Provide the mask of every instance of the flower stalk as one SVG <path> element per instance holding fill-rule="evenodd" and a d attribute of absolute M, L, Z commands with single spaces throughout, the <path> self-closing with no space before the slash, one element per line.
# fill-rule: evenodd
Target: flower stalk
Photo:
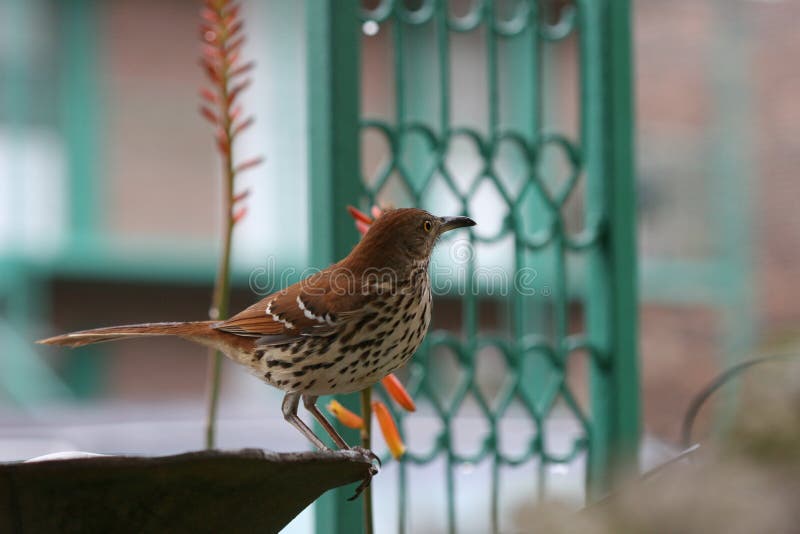
<path fill-rule="evenodd" d="M 361 399 L 361 410 L 363 418 L 363 422 L 361 432 L 361 446 L 366 450 L 371 450 L 371 398 L 372 388 L 369 387 L 361 391 L 360 397 Z M 369 485 L 365 488 L 363 502 L 364 527 L 365 534 L 373 534 L 374 524 L 373 517 L 372 494 L 372 487 Z"/>
<path fill-rule="evenodd" d="M 253 123 L 253 117 L 242 117 L 242 107 L 236 102 L 239 95 L 251 83 L 251 79 L 243 77 L 253 68 L 253 63 L 242 63 L 240 58 L 241 48 L 244 43 L 243 22 L 239 16 L 240 6 L 230 0 L 205 0 L 201 13 L 202 20 L 200 30 L 203 47 L 200 63 L 211 86 L 202 88 L 200 92 L 201 99 L 200 114 L 214 126 L 214 135 L 216 147 L 221 157 L 223 182 L 223 212 L 222 245 L 209 315 L 211 320 L 222 320 L 228 317 L 230 294 L 230 275 L 233 228 L 245 217 L 247 210 L 240 204 L 247 198 L 249 191 L 235 193 L 236 176 L 240 173 L 259 164 L 262 158 L 256 158 L 235 165 L 234 143 L 240 134 Z M 207 397 L 207 412 L 205 428 L 205 448 L 214 448 L 221 373 L 222 354 L 212 349 L 209 353 Z"/>

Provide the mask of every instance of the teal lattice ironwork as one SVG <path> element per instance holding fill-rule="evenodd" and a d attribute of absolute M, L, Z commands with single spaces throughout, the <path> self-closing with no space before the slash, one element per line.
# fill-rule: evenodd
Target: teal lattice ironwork
<path fill-rule="evenodd" d="M 500 468 L 537 461 L 539 497 L 546 491 L 546 466 L 568 462 L 585 452 L 587 495 L 593 499 L 608 489 L 622 466 L 635 464 L 639 425 L 636 334 L 629 3 L 609 0 L 452 2 L 433 0 L 365 2 L 323 0 L 308 3 L 311 183 L 313 216 L 312 263 L 321 265 L 346 254 L 356 237 L 343 207 L 358 200 L 365 206 L 381 201 L 418 205 L 474 217 L 480 225 L 466 237 L 472 251 L 463 264 L 462 281 L 446 297 L 459 300 L 458 330 L 433 330 L 412 363 L 410 389 L 419 402 L 429 405 L 442 426 L 432 450 L 410 450 L 399 467 L 400 531 L 405 530 L 407 468 L 444 459 L 449 529 L 456 528 L 455 468 L 464 463 L 491 462 L 491 523 L 497 530 Z M 577 127 L 574 132 L 552 130 L 545 116 L 559 109 L 547 101 L 547 45 L 567 40 L 573 44 L 577 68 Z M 507 293 L 493 291 L 492 281 L 475 282 L 483 253 L 494 244 L 505 244 L 510 252 L 506 270 L 511 281 L 527 270 L 539 275 L 532 292 L 513 284 Z M 458 46 L 470 47 L 484 98 L 470 122 L 455 110 L 459 94 L 473 88 L 453 83 L 453 60 Z M 454 448 L 453 418 L 469 397 L 487 424 L 480 449 L 465 455 Z M 534 428 L 523 453 L 512 455 L 504 451 L 498 427 L 513 403 Z M 577 421 L 580 431 L 566 454 L 548 450 L 547 421 L 557 403 Z M 351 533 L 358 523 L 358 510 L 341 508 L 344 493 L 322 501 L 317 509 L 318 526 Z M 485 348 L 500 353 L 507 376 L 490 399 L 478 385 L 477 368 Z M 590 382 L 589 409 L 583 410 L 567 380 L 568 371 L 578 353 L 587 355 Z M 454 354 L 459 375 L 448 398 L 441 397 L 443 376 L 435 370 L 441 353 Z M 364 61 L 364 34 L 383 32 L 388 63 Z M 485 301 L 502 304 L 508 320 L 502 327 L 482 328 L 479 306 Z M 370 94 L 385 94 L 389 112 L 375 117 Z M 501 222 L 488 232 L 481 228 L 482 219 L 498 218 Z M 458 160 L 479 162 L 472 173 L 461 170 Z M 575 322 L 571 309 L 582 309 L 583 320 Z M 552 162 L 549 152 L 560 153 L 561 164 Z"/>

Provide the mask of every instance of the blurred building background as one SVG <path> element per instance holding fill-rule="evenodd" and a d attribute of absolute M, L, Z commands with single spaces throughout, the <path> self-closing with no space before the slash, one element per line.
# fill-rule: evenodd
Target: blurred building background
<path fill-rule="evenodd" d="M 196 112 L 202 71 L 197 67 L 197 2 L 193 0 L 1 0 L 0 7 L 0 268 L 0 428 L 72 404 L 106 407 L 105 417 L 134 413 L 137 419 L 175 414 L 202 415 L 206 368 L 203 350 L 174 339 L 147 340 L 64 351 L 32 345 L 34 339 L 65 331 L 117 323 L 204 318 L 207 311 L 218 251 L 220 180 L 210 130 Z M 798 342 L 800 331 L 800 300 L 794 297 L 795 277 L 800 268 L 800 183 L 794 175 L 800 163 L 800 66 L 791 58 L 800 48 L 800 3 L 788 0 L 635 0 L 634 7 L 641 317 L 641 373 L 645 431 L 668 443 L 677 441 L 680 420 L 692 394 L 722 369 L 751 354 Z M 235 293 L 232 309 L 240 309 L 281 283 L 278 274 L 292 268 L 291 280 L 308 266 L 308 228 L 305 56 L 303 2 L 250 1 L 245 6 L 250 39 L 244 54 L 258 61 L 254 84 L 244 100 L 259 122 L 243 141 L 243 154 L 265 154 L 267 162 L 246 175 L 240 187 L 252 186 L 249 214 L 235 236 Z M 277 393 L 228 365 L 223 388 L 223 416 L 278 414 Z M 561 96 L 553 120 L 575 130 L 575 43 L 568 39 L 548 59 L 552 93 Z M 379 113 L 386 98 L 382 34 L 365 35 L 365 106 Z M 465 40 L 462 61 L 453 64 L 465 81 L 460 106 L 468 113 L 475 69 Z M 379 147 L 365 138 L 366 167 L 380 160 Z M 479 207 L 488 226 L 498 217 L 490 200 Z M 436 320 L 445 325 L 454 304 L 441 300 Z"/>

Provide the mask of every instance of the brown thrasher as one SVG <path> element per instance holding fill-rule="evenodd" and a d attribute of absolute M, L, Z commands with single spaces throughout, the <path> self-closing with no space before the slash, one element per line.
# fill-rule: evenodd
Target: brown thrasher
<path fill-rule="evenodd" d="M 286 392 L 282 405 L 283 417 L 320 449 L 327 449 L 323 442 L 296 414 L 300 399 L 340 448 L 350 448 L 317 407 L 316 402 L 320 395 L 356 392 L 372 385 L 407 362 L 419 346 L 429 326 L 431 314 L 431 290 L 428 270 L 431 253 L 440 235 L 446 231 L 477 224 L 469 217 L 436 217 L 421 209 L 391 209 L 376 219 L 365 236 L 347 257 L 326 269 L 282 290 L 269 295 L 228 320 L 212 321 L 152 323 L 92 329 L 44 339 L 38 343 L 76 347 L 94 343 L 143 336 L 173 335 L 219 350 L 232 360 L 247 367 L 265 382 Z"/>

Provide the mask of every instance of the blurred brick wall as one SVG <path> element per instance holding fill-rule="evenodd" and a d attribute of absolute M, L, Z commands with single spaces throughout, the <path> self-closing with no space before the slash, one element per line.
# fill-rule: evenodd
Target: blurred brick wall
<path fill-rule="evenodd" d="M 220 183 L 217 171 L 219 166 L 213 143 L 211 127 L 199 116 L 198 109 L 202 73 L 196 60 L 200 47 L 197 26 L 199 3 L 192 0 L 117 0 L 100 4 L 101 40 L 104 44 L 100 56 L 106 115 L 104 176 L 109 229 L 124 236 L 171 236 L 197 238 L 212 238 L 219 227 L 217 211 L 209 213 L 206 207 L 219 205 Z"/>
<path fill-rule="evenodd" d="M 800 212 L 794 207 L 800 197 L 800 181 L 795 177 L 800 160 L 800 69 L 796 61 L 786 61 L 800 52 L 800 36 L 796 23 L 800 18 L 799 2 L 765 2 L 734 0 L 729 3 L 741 11 L 746 32 L 741 37 L 750 60 L 740 65 L 751 84 L 752 123 L 742 138 L 753 140 L 754 174 L 749 180 L 754 190 L 747 192 L 752 208 L 755 280 L 751 280 L 758 334 L 763 344 L 800 335 L 800 303 L 794 291 L 796 273 L 800 271 Z M 719 21 L 712 2 L 651 0 L 635 1 L 636 86 L 640 168 L 652 170 L 654 158 L 665 159 L 655 179 L 675 185 L 677 209 L 667 210 L 654 228 L 643 227 L 643 255 L 657 251 L 689 258 L 713 246 L 705 234 L 711 214 L 696 207 L 686 214 L 692 195 L 705 195 L 702 168 L 710 154 L 691 146 L 702 142 L 710 123 L 714 97 L 712 51 Z M 641 342 L 645 427 L 668 439 L 677 438 L 681 418 L 692 395 L 718 372 L 723 359 L 719 318 L 709 310 L 697 307 L 644 305 L 641 317 Z M 716 2 L 716 9 L 725 9 L 726 2 Z M 657 146 L 672 139 L 673 145 Z"/>
<path fill-rule="evenodd" d="M 753 15 L 750 19 L 753 38 L 752 75 L 756 104 L 756 122 L 752 127 L 759 133 L 755 138 L 758 160 L 758 172 L 761 180 L 757 194 L 756 260 L 759 290 L 757 294 L 760 326 L 767 337 L 797 336 L 800 331 L 800 301 L 796 289 L 798 272 L 800 272 L 800 211 L 797 206 L 800 195 L 800 181 L 798 174 L 800 163 L 800 64 L 797 60 L 800 49 L 800 32 L 797 25 L 800 20 L 800 3 L 792 0 L 773 3 L 763 2 L 753 7 Z"/>

